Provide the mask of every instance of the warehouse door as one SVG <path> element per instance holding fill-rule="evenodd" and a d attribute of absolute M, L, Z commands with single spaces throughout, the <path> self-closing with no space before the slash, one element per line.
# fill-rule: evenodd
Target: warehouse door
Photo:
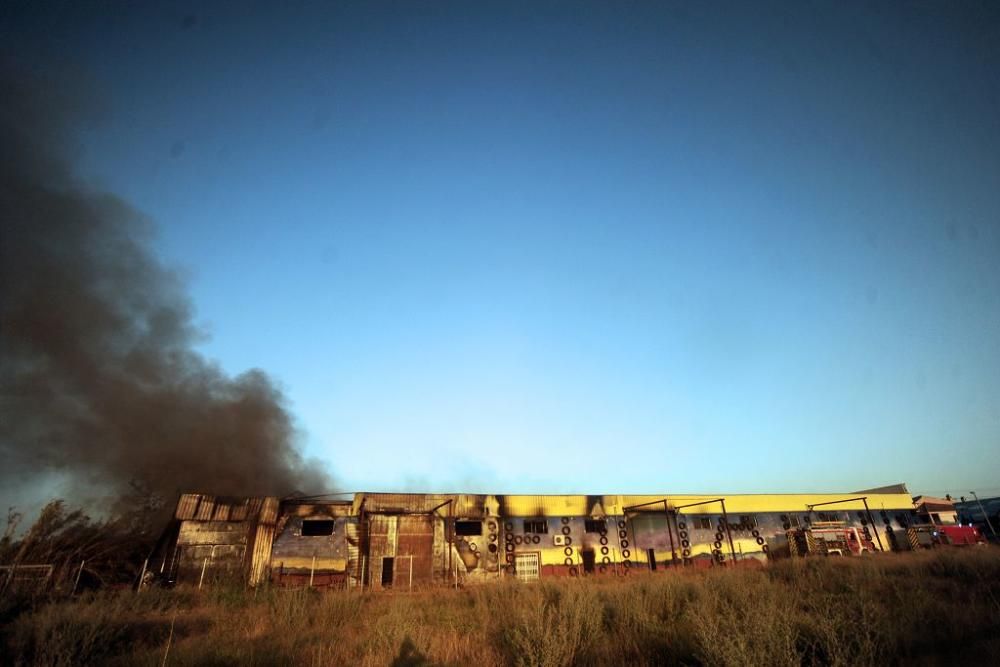
<path fill-rule="evenodd" d="M 381 585 L 387 580 L 391 585 L 398 530 L 398 517 L 390 515 L 375 515 L 370 516 L 368 530 L 368 564 L 366 576 L 367 584 L 371 586 Z M 388 577 L 386 573 L 386 566 L 388 566 Z"/>
<path fill-rule="evenodd" d="M 433 576 L 433 551 L 434 531 L 433 518 L 428 515 L 405 515 L 399 517 L 398 540 L 396 552 L 396 566 L 395 583 L 399 586 L 404 586 L 431 583 Z"/>
<path fill-rule="evenodd" d="M 384 557 L 382 560 L 382 564 L 381 583 L 382 587 L 391 587 L 394 580 L 394 557 Z"/>

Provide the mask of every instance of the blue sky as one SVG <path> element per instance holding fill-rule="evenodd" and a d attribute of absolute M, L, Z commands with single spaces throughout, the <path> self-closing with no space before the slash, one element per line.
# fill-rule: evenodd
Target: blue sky
<path fill-rule="evenodd" d="M 4 17 L 18 54 L 41 63 L 71 62 L 94 86 L 102 106 L 79 133 L 79 169 L 90 182 L 125 196 L 159 225 L 158 251 L 184 271 L 207 338 L 201 349 L 232 373 L 258 366 L 273 374 L 287 391 L 307 452 L 328 462 L 342 488 L 538 492 L 850 490 L 905 480 L 913 492 L 957 493 L 1000 486 L 1000 12 L 995 3 L 776 4 L 556 3 L 365 3 L 244 4 L 79 6 L 55 3 Z"/>

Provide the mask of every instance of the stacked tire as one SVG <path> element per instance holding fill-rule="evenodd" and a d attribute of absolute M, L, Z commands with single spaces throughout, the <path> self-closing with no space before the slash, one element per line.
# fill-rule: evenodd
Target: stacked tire
<path fill-rule="evenodd" d="M 691 564 L 691 544 L 687 525 L 685 521 L 681 520 L 677 522 L 678 534 L 680 541 L 682 560 L 685 565 Z"/>
<path fill-rule="evenodd" d="M 568 567 L 569 574 L 575 576 L 577 573 L 573 557 L 574 551 L 572 547 L 572 542 L 570 521 L 570 517 L 562 517 L 561 522 L 561 532 L 564 538 L 564 565 Z"/>
<path fill-rule="evenodd" d="M 516 537 L 513 530 L 513 522 L 507 521 L 504 525 L 504 539 L 505 561 L 509 568 L 512 568 L 514 563 L 514 554 L 516 543 Z"/>
<path fill-rule="evenodd" d="M 490 555 L 489 559 L 491 569 L 495 558 L 498 567 L 500 566 L 499 543 L 499 525 L 497 521 L 490 519 L 487 523 L 487 532 L 488 542 L 487 549 Z"/>
<path fill-rule="evenodd" d="M 715 540 L 712 544 L 712 551 L 713 557 L 717 563 L 722 564 L 725 562 L 725 556 L 722 550 L 723 542 L 725 537 L 724 532 L 725 526 L 722 519 L 720 518 L 718 523 L 716 532 L 714 536 Z"/>
<path fill-rule="evenodd" d="M 889 546 L 891 551 L 900 551 L 899 545 L 897 541 L 895 533 L 892 529 L 891 524 L 891 519 L 887 511 L 881 509 L 880 513 Z"/>
<path fill-rule="evenodd" d="M 630 543 L 628 538 L 628 534 L 626 521 L 623 518 L 617 521 L 619 548 L 620 547 L 622 558 L 622 563 L 625 573 L 628 573 L 632 565 Z"/>
<path fill-rule="evenodd" d="M 607 572 L 607 567 L 612 564 L 612 559 L 610 553 L 609 541 L 606 521 L 599 533 L 599 539 L 601 559 L 600 561 L 599 572 L 603 574 Z"/>

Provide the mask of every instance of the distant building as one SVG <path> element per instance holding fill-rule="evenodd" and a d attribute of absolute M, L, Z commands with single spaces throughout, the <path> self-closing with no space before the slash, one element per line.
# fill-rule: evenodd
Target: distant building
<path fill-rule="evenodd" d="M 922 495 L 918 495 L 913 498 L 914 507 L 916 512 L 918 522 L 937 526 L 946 525 L 954 525 L 958 523 L 957 511 L 953 502 L 950 498 L 941 498 Z"/>
<path fill-rule="evenodd" d="M 997 532 L 1000 532 L 1000 497 L 996 496 L 990 497 L 983 497 L 978 500 L 964 496 L 954 504 L 959 522 L 965 525 L 971 524 L 977 526 L 983 534 L 992 541 L 997 541 Z"/>

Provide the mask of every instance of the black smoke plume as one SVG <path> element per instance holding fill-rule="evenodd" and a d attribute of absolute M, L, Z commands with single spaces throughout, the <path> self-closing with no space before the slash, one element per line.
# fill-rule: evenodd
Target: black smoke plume
<path fill-rule="evenodd" d="M 0 487 L 8 489 L 57 476 L 109 498 L 129 493 L 138 485 L 170 503 L 178 491 L 197 490 L 215 494 L 282 495 L 298 490 L 322 493 L 330 482 L 322 471 L 304 461 L 294 443 L 295 430 L 280 391 L 264 372 L 255 369 L 231 378 L 194 349 L 200 335 L 192 320 L 192 306 L 179 277 L 156 257 L 151 246 L 152 224 L 116 195 L 90 190 L 74 175 L 68 149 L 80 98 L 45 85 L 0 59 L 0 224 Z"/>

